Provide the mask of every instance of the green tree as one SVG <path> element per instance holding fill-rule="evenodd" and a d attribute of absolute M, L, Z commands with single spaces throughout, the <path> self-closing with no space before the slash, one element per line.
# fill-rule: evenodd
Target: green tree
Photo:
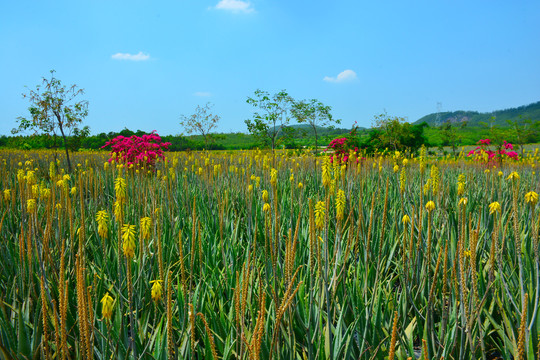
<path fill-rule="evenodd" d="M 291 134 L 291 130 L 288 126 L 290 122 L 290 111 L 293 100 L 291 96 L 284 90 L 272 95 L 265 91 L 258 89 L 254 92 L 254 97 L 248 97 L 247 103 L 260 110 L 255 112 L 252 119 L 245 120 L 249 132 L 259 141 L 265 145 L 270 146 L 272 150 L 275 159 L 275 149 L 281 141 L 286 140 Z"/>
<path fill-rule="evenodd" d="M 334 128 L 333 123 L 339 124 L 341 120 L 332 118 L 331 107 L 325 105 L 317 99 L 312 99 L 310 100 L 302 100 L 297 102 L 295 101 L 292 105 L 292 114 L 298 123 L 305 123 L 309 124 L 313 131 L 315 140 L 315 154 L 318 155 L 318 127 L 327 127 Z"/>
<path fill-rule="evenodd" d="M 375 128 L 379 131 L 372 132 L 372 136 L 378 136 L 381 147 L 387 147 L 395 151 L 408 149 L 415 151 L 427 142 L 424 134 L 424 128 L 428 126 L 425 122 L 419 124 L 413 125 L 405 121 L 404 118 L 387 116 L 387 114 L 376 115 L 374 120 L 375 124 Z"/>
<path fill-rule="evenodd" d="M 89 131 L 87 126 L 82 129 L 78 129 L 84 118 L 88 115 L 88 101 L 84 100 L 77 100 L 78 96 L 84 94 L 84 89 L 78 88 L 76 84 L 67 87 L 58 79 L 54 77 L 55 70 L 50 70 L 51 76 L 49 79 L 43 77 L 41 85 L 37 85 L 35 90 L 31 90 L 22 96 L 29 100 L 31 105 L 28 109 L 30 113 L 30 117 L 18 117 L 17 120 L 19 124 L 18 128 L 12 129 L 13 134 L 27 130 L 33 130 L 35 135 L 42 133 L 52 137 L 56 145 L 57 132 L 60 132 L 63 141 L 69 173 L 72 169 L 68 147 L 68 137 L 72 131 L 79 134 L 83 133 L 87 135 Z"/>
<path fill-rule="evenodd" d="M 461 122 L 459 126 L 452 126 L 452 123 L 448 120 L 442 124 L 439 128 L 441 137 L 443 141 L 443 145 L 451 146 L 453 153 L 454 157 L 456 156 L 456 152 L 458 145 L 461 141 L 462 137 L 462 132 L 458 131 L 458 129 L 464 129 L 467 125 L 466 121 Z"/>
<path fill-rule="evenodd" d="M 205 148 L 208 149 L 208 144 L 216 140 L 211 131 L 217 127 L 220 117 L 211 113 L 212 104 L 209 102 L 203 106 L 197 106 L 194 114 L 188 116 L 184 115 L 181 115 L 180 125 L 184 127 L 186 133 L 191 134 L 195 132 L 203 136 L 205 144 Z"/>
<path fill-rule="evenodd" d="M 520 153 L 523 158 L 523 145 L 537 140 L 540 133 L 540 121 L 533 121 L 530 119 L 522 120 L 521 115 L 518 120 L 507 120 L 507 122 L 511 128 L 511 132 L 515 140 L 515 143 L 520 146 Z"/>

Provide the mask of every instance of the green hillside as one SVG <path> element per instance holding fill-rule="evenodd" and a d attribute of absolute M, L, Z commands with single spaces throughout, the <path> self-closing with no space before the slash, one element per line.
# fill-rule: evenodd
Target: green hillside
<path fill-rule="evenodd" d="M 491 118 L 494 118 L 494 124 L 501 126 L 508 126 L 507 120 L 516 121 L 529 120 L 536 121 L 540 121 L 540 101 L 531 104 L 509 109 L 500 110 L 488 113 L 482 113 L 474 111 L 461 111 L 434 113 L 425 116 L 415 122 L 416 123 L 420 123 L 425 122 L 432 127 L 440 125 L 448 121 L 453 124 L 458 125 L 466 121 L 469 127 L 480 127 L 482 122 L 489 123 Z"/>

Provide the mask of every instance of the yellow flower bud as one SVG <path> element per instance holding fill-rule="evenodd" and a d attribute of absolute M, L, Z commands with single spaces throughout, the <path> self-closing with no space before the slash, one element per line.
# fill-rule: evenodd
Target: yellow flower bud
<path fill-rule="evenodd" d="M 500 202 L 492 202 L 489 206 L 489 211 L 490 215 L 496 212 L 501 212 L 501 207 L 499 203 Z"/>
<path fill-rule="evenodd" d="M 526 203 L 530 203 L 532 207 L 534 207 L 538 201 L 539 197 L 539 196 L 536 192 L 532 191 L 529 192 L 525 194 L 525 199 Z"/>
<path fill-rule="evenodd" d="M 151 290 L 151 296 L 153 301 L 157 303 L 162 297 L 163 289 L 162 291 L 162 286 L 161 284 L 162 280 L 154 280 L 149 282 L 151 283 L 149 284 L 153 284 Z"/>
<path fill-rule="evenodd" d="M 103 319 L 110 321 L 112 314 L 113 307 L 114 301 L 112 297 L 107 293 L 106 293 L 101 300 L 102 306 L 102 313 Z"/>
<path fill-rule="evenodd" d="M 434 210 L 435 208 L 435 203 L 433 201 L 429 201 L 426 205 L 425 207 L 428 212 L 430 212 Z"/>
<path fill-rule="evenodd" d="M 515 171 L 513 172 L 511 172 L 507 178 L 507 180 L 518 180 L 520 178 L 518 173 Z"/>

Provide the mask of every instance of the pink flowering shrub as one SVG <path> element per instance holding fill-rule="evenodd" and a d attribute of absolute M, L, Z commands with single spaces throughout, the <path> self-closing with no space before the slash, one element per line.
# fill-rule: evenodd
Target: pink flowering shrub
<path fill-rule="evenodd" d="M 330 162 L 333 163 L 334 158 L 339 159 L 340 162 L 348 162 L 350 150 L 355 150 L 353 151 L 358 152 L 358 147 L 351 148 L 350 144 L 350 140 L 345 137 L 340 138 L 333 139 L 324 151 L 333 150 L 333 152 L 330 156 Z"/>
<path fill-rule="evenodd" d="M 517 160 L 518 156 L 517 152 L 513 151 L 513 145 L 505 141 L 499 147 L 499 148 L 494 151 L 488 148 L 491 144 L 491 139 L 482 139 L 478 141 L 478 146 L 467 154 L 468 157 L 473 156 L 476 160 L 485 162 L 486 163 L 492 163 L 497 160 L 498 160 L 500 164 L 504 160 L 512 159 L 510 160 Z"/>
<path fill-rule="evenodd" d="M 336 138 L 332 140 L 325 150 L 325 152 L 331 151 L 329 157 L 332 164 L 335 158 L 339 162 L 347 163 L 351 152 L 358 153 L 359 149 L 360 140 L 357 134 L 358 129 L 356 121 L 347 137 Z M 357 164 L 360 159 L 356 156 L 355 156 Z"/>
<path fill-rule="evenodd" d="M 150 134 L 146 134 L 141 137 L 134 135 L 130 137 L 125 137 L 121 135 L 107 142 L 102 148 L 109 146 L 111 146 L 111 157 L 108 161 L 110 162 L 115 161 L 124 164 L 128 166 L 133 165 L 145 166 L 149 168 L 154 167 L 158 159 L 164 159 L 163 150 L 167 150 L 170 143 L 162 143 L 162 140 L 155 130 Z"/>

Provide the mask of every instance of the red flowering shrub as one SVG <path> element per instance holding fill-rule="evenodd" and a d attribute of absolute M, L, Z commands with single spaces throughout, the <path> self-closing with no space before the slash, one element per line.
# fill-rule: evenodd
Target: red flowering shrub
<path fill-rule="evenodd" d="M 496 151 L 491 150 L 487 147 L 492 144 L 490 139 L 482 139 L 478 141 L 478 146 L 467 154 L 467 156 L 474 156 L 476 160 L 482 161 L 486 163 L 491 163 L 498 159 L 501 164 L 504 159 L 518 160 L 518 156 L 517 152 L 513 151 L 513 145 L 505 141 L 503 143 Z"/>
<path fill-rule="evenodd" d="M 149 167 L 153 167 L 158 159 L 164 159 L 163 150 L 167 150 L 170 143 L 162 143 L 162 140 L 155 130 L 150 134 L 146 134 L 141 137 L 134 135 L 130 137 L 119 136 L 107 142 L 102 148 L 109 146 L 111 146 L 111 157 L 108 162 L 115 161 L 127 165 L 136 165 Z"/>
<path fill-rule="evenodd" d="M 325 150 L 324 152 L 331 151 L 333 152 L 329 155 L 330 161 L 332 164 L 335 158 L 338 162 L 342 162 L 347 163 L 349 159 L 351 152 L 358 153 L 359 149 L 359 139 L 357 135 L 357 131 L 358 129 L 356 121 L 353 126 L 351 131 L 347 137 L 333 139 Z M 356 156 L 356 162 L 358 163 L 359 159 Z"/>
<path fill-rule="evenodd" d="M 330 161 L 333 162 L 334 158 L 336 158 L 345 163 L 348 161 L 349 157 L 350 150 L 355 150 L 353 151 L 358 152 L 358 147 L 351 148 L 349 139 L 345 137 L 341 138 L 337 138 L 332 140 L 325 151 L 333 150 L 333 152 L 330 156 Z"/>

